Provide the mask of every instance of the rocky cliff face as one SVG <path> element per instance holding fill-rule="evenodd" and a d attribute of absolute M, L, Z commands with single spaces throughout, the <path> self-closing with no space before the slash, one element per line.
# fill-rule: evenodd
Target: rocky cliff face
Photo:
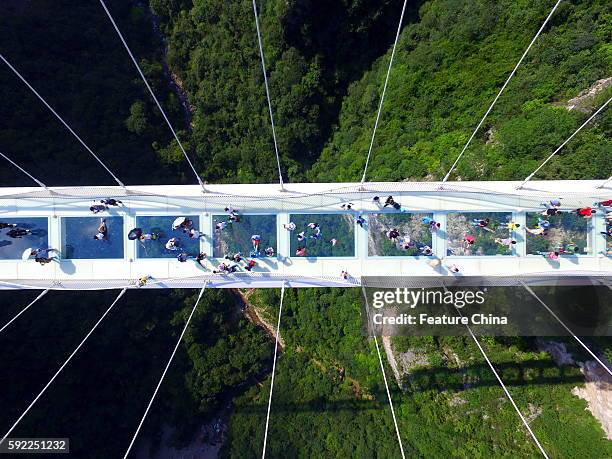
<path fill-rule="evenodd" d="M 573 394 L 586 400 L 588 404 L 588 410 L 600 421 L 608 439 L 612 439 L 612 378 L 596 361 L 588 361 L 579 364 L 586 380 L 585 387 L 581 388 L 577 387 L 572 390 Z"/>

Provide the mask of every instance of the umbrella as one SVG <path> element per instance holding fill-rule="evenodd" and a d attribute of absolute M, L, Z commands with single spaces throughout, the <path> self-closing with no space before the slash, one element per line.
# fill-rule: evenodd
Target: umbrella
<path fill-rule="evenodd" d="M 22 254 L 22 260 L 28 260 L 31 256 L 33 249 L 34 248 L 27 248 Z"/>
<path fill-rule="evenodd" d="M 180 227 L 186 221 L 186 217 L 177 217 L 174 221 L 172 225 L 172 229 L 176 229 Z"/>
<path fill-rule="evenodd" d="M 142 229 L 140 228 L 133 228 L 128 234 L 128 239 L 131 240 L 135 240 L 139 238 L 142 234 Z"/>

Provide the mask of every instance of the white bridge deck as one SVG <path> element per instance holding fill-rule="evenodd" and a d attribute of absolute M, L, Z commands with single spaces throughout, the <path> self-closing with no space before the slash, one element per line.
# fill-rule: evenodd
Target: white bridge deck
<path fill-rule="evenodd" d="M 42 266 L 32 260 L 0 259 L 0 288 L 104 289 L 124 287 L 147 275 L 153 277 L 145 287 L 182 288 L 200 287 L 208 280 L 208 287 L 278 287 L 284 282 L 293 287 L 326 286 L 358 286 L 362 276 L 416 276 L 436 279 L 471 276 L 538 278 L 542 282 L 556 283 L 562 277 L 594 275 L 608 277 L 612 275 L 612 259 L 607 255 L 606 222 L 600 209 L 586 226 L 586 251 L 574 256 L 563 256 L 554 262 L 541 255 L 527 255 L 525 227 L 527 212 L 543 211 L 542 203 L 554 198 L 562 198 L 562 210 L 571 210 L 612 198 L 612 188 L 597 189 L 598 181 L 535 181 L 518 191 L 519 182 L 448 182 L 443 185 L 435 182 L 366 183 L 363 189 L 356 183 L 286 184 L 283 192 L 277 184 L 245 185 L 206 185 L 206 193 L 198 186 L 131 186 L 126 189 L 115 187 L 0 188 L 0 221 L 13 218 L 47 217 L 48 247 L 62 248 L 62 219 L 68 217 L 92 217 L 89 207 L 94 200 L 111 197 L 121 199 L 125 205 L 96 215 L 100 217 L 123 216 L 123 257 L 115 259 L 67 259 L 60 255 L 59 261 Z M 371 199 L 379 195 L 382 202 L 391 194 L 405 212 L 430 213 L 441 226 L 439 232 L 433 234 L 431 246 L 435 257 L 443 260 L 436 268 L 430 265 L 432 257 L 418 256 L 369 256 L 368 248 L 371 243 L 367 227 L 354 227 L 354 254 L 344 257 L 295 257 L 289 240 L 300 230 L 289 232 L 281 227 L 297 214 L 350 214 L 354 216 L 397 212 L 390 208 L 380 209 Z M 273 214 L 277 216 L 275 257 L 260 258 L 252 272 L 216 275 L 211 272 L 221 260 L 212 259 L 215 233 L 213 215 L 223 214 L 229 204 L 242 214 Z M 127 240 L 127 233 L 136 226 L 136 217 L 199 215 L 199 228 L 206 236 L 200 240 L 200 250 L 208 254 L 207 269 L 192 260 L 184 264 L 173 258 L 138 258 L 137 242 Z M 517 242 L 510 255 L 474 256 L 449 256 L 446 235 L 447 215 L 458 212 L 474 213 L 477 218 L 479 212 L 511 212 L 513 221 L 522 225 L 512 236 Z M 460 274 L 453 274 L 446 268 L 451 263 L 460 267 Z M 341 210 L 340 205 L 347 202 L 355 203 L 351 211 Z M 344 270 L 350 274 L 346 281 L 339 273 Z"/>

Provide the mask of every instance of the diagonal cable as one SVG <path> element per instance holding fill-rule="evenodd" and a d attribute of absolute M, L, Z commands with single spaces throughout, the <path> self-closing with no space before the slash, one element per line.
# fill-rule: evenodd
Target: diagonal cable
<path fill-rule="evenodd" d="M 557 0 L 554 6 L 540 28 L 520 58 L 518 62 L 510 74 L 502 87 L 487 110 L 458 156 L 448 172 L 443 179 L 442 183 L 446 182 L 455 168 L 480 128 L 498 100 L 510 81 L 513 77 L 526 56 L 537 39 L 549 21 L 562 0 Z"/>
<path fill-rule="evenodd" d="M 590 350 L 582 340 L 581 341 L 575 333 L 554 313 L 544 301 L 540 299 L 538 295 L 526 284 L 522 280 L 520 282 L 523 286 L 544 308 L 564 327 L 566 331 L 570 333 L 579 344 L 601 365 L 607 372 L 612 377 L 612 372 L 608 366 Z"/>
<path fill-rule="evenodd" d="M 283 282 L 281 290 L 281 294 L 279 310 L 276 333 L 275 338 L 275 345 L 273 365 L 270 390 L 267 411 L 265 430 L 262 454 L 262 459 L 264 459 L 266 454 L 266 450 L 271 406 L 273 391 L 275 374 L 275 370 L 277 357 L 277 352 L 279 344 L 280 326 L 284 296 L 285 288 L 285 282 Z"/>
<path fill-rule="evenodd" d="M 377 352 L 382 374 L 390 406 L 392 416 L 398 441 L 401 454 L 402 458 L 405 459 L 405 455 L 402 442 L 398 425 L 388 384 L 380 350 L 375 330 L 372 334 L 373 335 Z M 366 304 L 366 310 L 369 316 L 370 308 L 366 292 L 364 286 L 362 284 L 362 291 Z"/>
<path fill-rule="evenodd" d="M 275 150 L 281 190 L 284 190 L 284 186 L 281 169 L 278 145 L 277 140 L 270 94 L 266 70 L 263 48 L 257 9 L 256 0 L 252 0 L 256 26 L 260 55 L 263 73 L 268 105 Z"/>
<path fill-rule="evenodd" d="M 34 399 L 21 415 L 4 436 L 0 440 L 0 446 L 6 439 L 12 433 L 19 423 L 27 414 L 34 405 L 42 396 L 61 372 L 64 369 L 86 341 L 115 305 L 124 294 L 128 288 L 123 288 L 116 298 L 113 302 L 79 344 L 53 376 L 40 392 Z"/>
<path fill-rule="evenodd" d="M 364 172 L 361 181 L 361 187 L 364 184 L 371 155 L 374 143 L 376 133 L 379 122 L 386 91 L 397 46 L 402 26 L 407 0 L 404 0 L 397 31 L 391 55 L 383 88 L 373 131 L 364 169 Z"/>
<path fill-rule="evenodd" d="M 204 191 L 204 184 L 188 155 L 159 101 L 155 95 L 151 87 L 124 38 L 110 12 L 105 4 L 104 0 L 99 0 L 113 26 L 131 59 L 146 86 L 153 99 L 160 111 L 166 123 L 171 131 L 181 150 L 185 158 L 196 177 L 199 184 Z"/>
<path fill-rule="evenodd" d="M 612 96 L 580 126 L 554 151 L 542 162 L 538 168 L 527 177 L 524 180 L 518 187 L 517 189 L 523 188 L 525 184 L 555 156 L 566 144 L 570 142 L 573 137 L 577 134 L 597 116 L 601 112 L 605 109 L 612 99 Z"/>
<path fill-rule="evenodd" d="M 48 187 L 43 183 L 30 174 L 23 168 L 13 161 L 7 156 L 1 152 L 0 151 L 0 156 L 7 160 L 10 163 L 26 175 L 31 179 L 36 182 L 39 186 L 43 188 L 48 189 Z"/>
<path fill-rule="evenodd" d="M 153 403 L 168 370 L 181 343 L 184 335 L 204 292 L 208 283 L 207 280 L 202 289 L 201 289 L 196 301 L 187 320 L 168 361 L 160 378 L 152 396 L 129 445 L 124 455 L 124 459 L 127 458 L 133 446 L 141 428 Z"/>
<path fill-rule="evenodd" d="M 14 321 L 22 314 L 33 305 L 40 299 L 45 295 L 48 293 L 49 289 L 45 289 L 47 290 L 42 291 L 36 298 L 23 309 L 0 329 L 0 333 L 2 332 Z"/>
<path fill-rule="evenodd" d="M 0 54 L 0 60 L 2 60 L 22 81 L 56 117 L 72 134 L 81 144 L 96 160 L 113 178 L 120 187 L 125 188 L 125 186 L 111 171 L 93 151 L 82 139 L 68 124 L 49 104 L 23 76 L 19 72 L 15 67 L 10 64 L 2 54 Z"/>
<path fill-rule="evenodd" d="M 600 185 L 596 188 L 602 188 L 606 187 L 606 185 L 610 182 L 612 182 L 612 176 L 607 179 Z"/>

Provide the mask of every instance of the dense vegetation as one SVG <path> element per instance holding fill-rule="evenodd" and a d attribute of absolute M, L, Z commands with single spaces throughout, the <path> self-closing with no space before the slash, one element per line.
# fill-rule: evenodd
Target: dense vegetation
<path fill-rule="evenodd" d="M 285 178 L 334 181 L 358 179 L 363 167 L 401 3 L 397 0 L 267 0 L 259 3 L 265 52 Z M 381 180 L 441 178 L 547 13 L 551 2 L 431 0 L 417 3 L 407 12 L 368 177 Z M 167 42 L 156 35 L 148 9 L 139 2 L 107 1 L 203 177 L 212 181 L 276 181 L 275 159 L 250 1 L 149 0 Z M 126 183 L 193 182 L 182 157 L 97 2 L 9 2 L 0 22 L 2 51 Z M 281 328 L 285 346 L 277 367 L 268 449 L 269 457 L 399 457 L 374 343 L 363 336 L 358 290 L 305 289 L 287 292 Z M 123 453 L 195 299 L 196 292 L 129 292 L 15 432 L 20 435 L 70 435 L 78 457 L 116 457 Z M 611 76 L 610 15 L 603 0 L 579 2 L 564 1 L 461 162 L 455 176 L 463 179 L 522 178 L 585 119 L 586 112 L 565 109 L 565 103 L 599 79 Z M 142 439 L 157 439 L 164 422 L 178 428 L 174 440 L 181 445 L 231 399 L 234 406 L 223 454 L 229 457 L 259 457 L 270 381 L 255 385 L 271 366 L 272 345 L 261 330 L 242 319 L 230 292 L 206 292 L 144 428 Z M 537 451 L 474 344 L 468 338 L 425 338 L 395 340 L 396 352 L 421 352 L 428 360 L 396 386 L 387 366 L 403 442 L 409 456 L 462 457 L 537 456 Z M 569 390 L 583 380 L 575 366 L 558 367 L 527 338 L 482 339 L 523 413 L 534 415 L 532 427 L 551 457 L 611 457 L 612 451 L 598 423 Z M 112 300 L 114 294 L 50 294 L 2 335 L 0 394 L 5 431 Z M 7 69 L 0 72 L 0 92 L 5 108 L 0 126 L 0 149 L 28 166 L 49 184 L 112 183 L 101 168 Z M 582 133 L 542 173 L 542 177 L 606 177 L 612 174 L 610 130 L 612 117 L 609 112 Z M 279 292 L 270 290 L 252 294 L 251 301 L 275 323 Z M 162 47 L 166 45 L 169 68 L 188 95 L 192 113 L 187 118 L 169 84 Z M 1 323 L 14 315 L 33 293 L 2 293 Z M 11 167 L 0 168 L 0 184 L 27 184 Z M 610 89 L 580 103 L 587 113 L 610 95 Z M 596 344 L 609 348 L 609 340 L 602 338 Z"/>

